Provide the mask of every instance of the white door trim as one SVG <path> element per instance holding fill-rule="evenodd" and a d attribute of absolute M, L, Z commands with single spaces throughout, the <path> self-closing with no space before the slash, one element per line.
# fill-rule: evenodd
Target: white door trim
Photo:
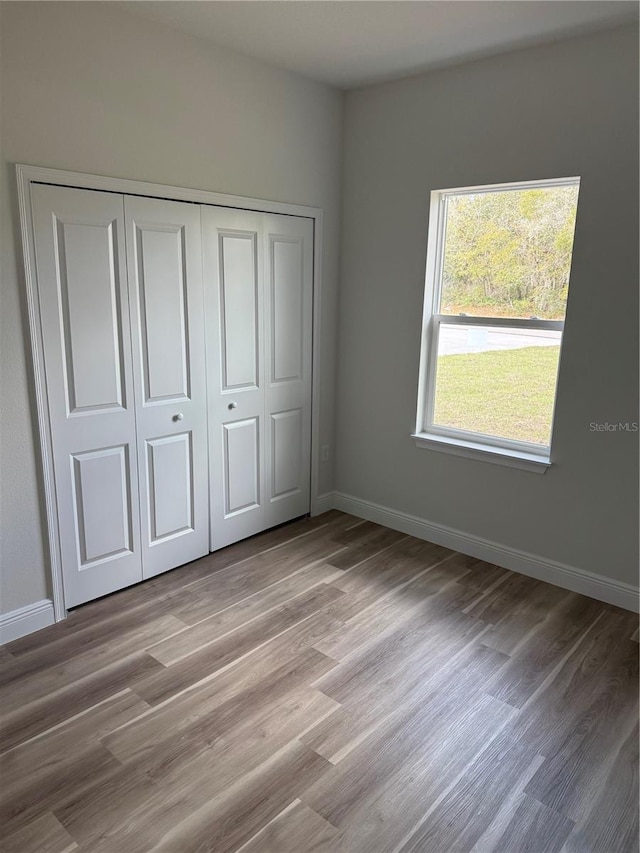
<path fill-rule="evenodd" d="M 83 189 L 108 191 L 129 195 L 137 195 L 263 212 L 312 218 L 314 225 L 312 383 L 311 471 L 311 512 L 316 514 L 318 503 L 319 468 L 319 425 L 320 379 L 322 226 L 323 212 L 321 208 L 165 185 L 126 179 L 80 173 L 21 164 L 16 164 L 16 171 L 25 278 L 37 408 L 52 585 L 52 595 L 55 621 L 66 619 L 54 477 L 49 404 L 45 381 L 42 331 L 36 277 L 35 254 L 30 191 L 31 183 L 42 183 Z"/>

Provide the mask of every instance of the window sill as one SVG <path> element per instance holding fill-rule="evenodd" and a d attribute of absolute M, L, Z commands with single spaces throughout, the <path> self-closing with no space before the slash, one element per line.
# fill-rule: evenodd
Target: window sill
<path fill-rule="evenodd" d="M 550 458 L 523 452 L 492 447 L 478 443 L 431 434 L 419 433 L 413 435 L 417 446 L 423 449 L 439 451 L 454 455 L 497 464 L 543 474 L 551 464 Z"/>

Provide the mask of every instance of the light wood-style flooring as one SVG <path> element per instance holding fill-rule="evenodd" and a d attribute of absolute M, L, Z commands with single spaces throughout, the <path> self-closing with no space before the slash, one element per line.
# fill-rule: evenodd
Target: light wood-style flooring
<path fill-rule="evenodd" d="M 631 853 L 638 850 L 638 622 L 633 614 L 337 512 L 272 530 L 149 581 L 75 610 L 68 620 L 0 648 L 3 722 L 0 731 L 0 852 L 5 853 L 197 853 L 529 853 Z"/>

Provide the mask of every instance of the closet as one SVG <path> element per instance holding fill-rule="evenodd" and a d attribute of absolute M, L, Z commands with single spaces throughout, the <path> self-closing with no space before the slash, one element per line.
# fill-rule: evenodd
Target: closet
<path fill-rule="evenodd" d="M 55 503 L 66 608 L 73 606 L 153 576 L 250 535 L 310 511 L 312 293 L 313 289 L 313 223 L 312 219 L 101 191 L 32 183 L 31 200 L 35 270 L 55 486 Z"/>

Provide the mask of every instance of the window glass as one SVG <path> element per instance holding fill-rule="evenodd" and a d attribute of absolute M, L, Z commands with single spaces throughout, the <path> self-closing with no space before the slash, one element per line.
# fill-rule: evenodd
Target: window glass
<path fill-rule="evenodd" d="M 577 185 L 451 195 L 446 198 L 446 224 L 440 306 L 440 313 L 496 317 L 564 319 L 566 306 L 578 191 Z"/>
<path fill-rule="evenodd" d="M 467 431 L 520 442 L 549 445 L 550 439 L 561 336 L 561 331 L 484 326 L 450 325 L 441 323 L 439 331 L 433 425 Z"/>

